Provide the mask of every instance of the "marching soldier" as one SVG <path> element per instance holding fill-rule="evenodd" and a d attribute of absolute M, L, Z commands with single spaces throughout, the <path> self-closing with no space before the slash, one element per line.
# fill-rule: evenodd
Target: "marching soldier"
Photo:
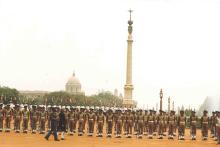
<path fill-rule="evenodd" d="M 153 114 L 153 110 L 150 110 L 150 114 L 148 116 L 148 132 L 149 130 L 148 135 L 149 139 L 153 139 L 154 123 L 155 121 L 155 116 Z"/>
<path fill-rule="evenodd" d="M 68 130 L 69 124 L 69 118 L 68 120 L 69 112 L 69 108 L 67 107 L 65 107 L 64 116 L 65 114 L 65 120 L 66 124 L 65 122 L 66 127 L 65 125 L 66 130 Z"/>
<path fill-rule="evenodd" d="M 216 113 L 215 123 L 216 125 L 216 133 L 217 139 L 217 143 L 220 144 L 220 113 L 218 110 Z"/>
<path fill-rule="evenodd" d="M 83 106 L 81 109 L 80 107 L 80 111 L 78 117 L 79 124 L 78 125 L 78 136 L 82 136 L 84 132 L 84 125 L 86 121 L 86 115 L 84 111 L 84 110 Z"/>
<path fill-rule="evenodd" d="M 195 114 L 196 112 L 195 111 L 191 111 L 191 114 L 189 122 L 190 120 L 190 126 L 191 138 L 192 140 L 196 140 L 196 124 L 198 120 L 197 116 Z"/>
<path fill-rule="evenodd" d="M 203 139 L 203 140 L 207 140 L 208 138 L 208 129 L 209 117 L 207 115 L 208 111 L 206 110 L 204 110 L 203 115 L 201 118 L 202 135 Z"/>
<path fill-rule="evenodd" d="M 144 113 L 143 115 L 142 110 L 139 110 L 138 119 L 137 117 L 138 121 L 137 119 L 138 123 L 138 136 L 136 137 L 141 138 L 142 138 L 143 131 L 144 127 Z"/>
<path fill-rule="evenodd" d="M 107 130 L 107 137 L 111 137 L 112 136 L 112 132 L 113 126 L 114 117 L 112 109 L 109 109 L 106 116 Z"/>
<path fill-rule="evenodd" d="M 22 111 L 23 119 L 23 126 L 22 124 L 23 128 L 23 133 L 27 133 L 28 131 L 28 126 L 29 118 L 30 114 L 27 108 L 27 105 L 24 105 L 24 110 Z"/>
<path fill-rule="evenodd" d="M 122 129 L 123 119 L 124 121 L 123 116 L 123 114 L 122 116 L 121 111 L 119 108 L 116 112 L 115 120 L 116 124 L 115 122 L 116 130 L 116 138 L 121 138 Z"/>
<path fill-rule="evenodd" d="M 63 107 L 60 112 L 59 115 L 59 129 L 58 129 L 61 133 L 61 140 L 64 140 L 64 133 L 65 133 L 67 128 L 66 127 L 67 125 L 66 124 L 67 122 L 65 116 L 65 111 L 68 111 Z"/>
<path fill-rule="evenodd" d="M 19 133 L 20 131 L 20 125 L 22 114 L 22 112 L 20 110 L 20 106 L 19 105 L 15 105 L 14 118 L 14 128 L 16 133 Z"/>
<path fill-rule="evenodd" d="M 12 117 L 12 111 L 10 107 L 10 104 L 7 104 L 5 111 L 5 123 L 6 127 L 4 128 L 6 128 L 5 132 L 10 132 L 10 128 L 11 130 L 10 126 Z"/>
<path fill-rule="evenodd" d="M 185 134 L 186 117 L 184 115 L 184 110 L 180 110 L 180 117 L 179 115 L 177 123 L 178 125 L 178 139 L 181 140 L 185 140 L 185 136 L 184 138 Z"/>
<path fill-rule="evenodd" d="M 68 115 L 69 121 L 70 136 L 71 134 L 72 136 L 75 132 L 76 127 L 77 117 L 76 109 L 72 107 L 70 109 L 69 117 Z"/>
<path fill-rule="evenodd" d="M 148 129 L 148 112 L 149 111 L 145 110 L 144 121 L 144 135 L 147 135 Z"/>
<path fill-rule="evenodd" d="M 90 110 L 88 114 L 87 115 L 88 129 L 87 128 L 88 134 L 88 136 L 93 136 L 95 123 L 96 119 L 95 113 L 94 113 L 92 108 L 90 108 Z"/>
<path fill-rule="evenodd" d="M 97 137 L 102 137 L 103 135 L 103 131 L 104 121 L 104 117 L 103 110 L 101 109 L 99 109 L 99 112 L 97 116 L 97 131 L 98 129 L 97 133 Z"/>
<path fill-rule="evenodd" d="M 36 109 L 36 105 L 34 105 L 33 104 L 32 109 L 30 113 L 31 127 L 32 134 L 36 134 L 37 124 L 38 117 L 38 113 Z"/>
<path fill-rule="evenodd" d="M 158 127 L 158 135 L 159 135 L 158 139 L 163 139 L 163 134 L 164 128 L 163 130 L 164 124 L 164 117 L 163 112 L 161 109 L 160 112 L 158 116 L 157 117 L 157 122 L 156 120 Z"/>
<path fill-rule="evenodd" d="M 214 111 L 213 110 L 212 115 L 210 118 L 210 126 L 211 134 L 211 138 L 214 138 L 216 133 L 215 132 L 215 124 L 216 118 L 215 120 L 216 115 Z"/>
<path fill-rule="evenodd" d="M 3 130 L 3 124 L 5 116 L 5 112 L 3 108 L 3 103 L 0 103 L 0 132 L 4 131 Z"/>
<path fill-rule="evenodd" d="M 51 120 L 50 122 L 50 116 L 52 113 L 52 109 L 50 105 L 48 105 L 47 108 L 47 123 L 48 131 L 50 131 L 51 127 L 51 122 L 50 124 Z"/>
<path fill-rule="evenodd" d="M 127 131 L 126 129 L 127 134 L 127 138 L 131 138 L 132 136 L 132 132 L 134 120 L 134 118 L 133 114 L 132 114 L 130 109 L 129 109 L 126 116 L 125 120 L 126 124 L 126 127 Z"/>
<path fill-rule="evenodd" d="M 47 115 L 46 110 L 45 112 L 45 107 L 43 106 L 42 105 L 41 110 L 39 114 L 40 128 L 40 134 L 44 134 L 45 132 L 45 126 Z"/>
<path fill-rule="evenodd" d="M 176 122 L 175 111 L 171 111 L 169 116 L 168 117 L 168 139 L 174 139 L 174 130 Z"/>

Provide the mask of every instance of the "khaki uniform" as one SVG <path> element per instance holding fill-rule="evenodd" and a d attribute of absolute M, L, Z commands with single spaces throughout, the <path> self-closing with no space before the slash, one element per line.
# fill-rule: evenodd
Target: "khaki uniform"
<path fill-rule="evenodd" d="M 217 141 L 219 145 L 220 143 L 220 116 L 218 117 L 216 117 L 215 120 L 216 127 L 216 131 Z"/>
<path fill-rule="evenodd" d="M 215 135 L 216 137 L 216 123 L 215 125 L 216 121 L 216 117 L 214 113 L 210 118 L 210 125 L 211 135 L 212 139 Z"/>
<path fill-rule="evenodd" d="M 149 114 L 148 117 L 148 127 L 149 131 L 148 129 L 149 132 L 148 133 L 149 137 L 152 137 L 154 130 L 154 126 L 155 118 L 153 114 Z"/>
<path fill-rule="evenodd" d="M 157 117 L 158 131 L 159 138 L 161 138 L 163 136 L 164 130 L 164 119 L 165 119 L 163 114 L 159 114 Z"/>
<path fill-rule="evenodd" d="M 100 114 L 98 114 L 97 117 L 97 130 L 98 136 L 102 136 L 103 132 L 104 120 L 104 114 L 102 113 Z"/>
<path fill-rule="evenodd" d="M 40 120 L 39 118 L 40 124 L 40 133 L 45 133 L 45 126 L 47 115 L 45 111 L 43 109 L 40 113 Z"/>
<path fill-rule="evenodd" d="M 116 121 L 115 127 L 116 125 L 116 137 L 121 137 L 122 129 L 122 125 L 124 120 L 122 115 L 123 114 L 120 113 L 116 114 L 116 120 L 115 123 Z"/>
<path fill-rule="evenodd" d="M 74 110 L 71 110 L 70 114 L 69 112 L 69 123 L 70 135 L 74 135 L 72 134 L 75 133 L 77 121 L 77 114 Z"/>
<path fill-rule="evenodd" d="M 172 114 L 168 116 L 168 134 L 170 139 L 171 139 L 174 137 L 174 133 L 175 129 L 174 131 L 176 124 L 175 126 L 176 122 L 176 118 L 174 114 Z"/>
<path fill-rule="evenodd" d="M 79 124 L 78 125 L 78 135 L 81 136 L 84 132 L 84 125 L 86 121 L 86 114 L 83 112 L 79 112 L 78 117 Z"/>
<path fill-rule="evenodd" d="M 142 113 L 141 112 L 138 116 L 138 121 L 137 119 L 138 123 L 138 136 L 141 138 L 143 134 L 144 126 L 144 114 Z"/>
<path fill-rule="evenodd" d="M 125 119 L 126 125 L 126 130 L 128 137 L 131 137 L 132 133 L 133 126 L 134 122 L 134 117 L 132 113 L 128 113 L 130 114 L 127 114 Z"/>
<path fill-rule="evenodd" d="M 22 112 L 18 109 L 14 111 L 14 129 L 16 132 L 20 132 L 20 127 Z"/>
<path fill-rule="evenodd" d="M 0 132 L 4 131 L 3 130 L 3 125 L 5 114 L 4 109 L 2 108 L 0 108 Z"/>
<path fill-rule="evenodd" d="M 32 110 L 30 113 L 31 127 L 31 129 L 32 133 L 36 133 L 37 126 L 38 116 L 38 112 L 36 110 Z"/>
<path fill-rule="evenodd" d="M 148 129 L 148 115 L 149 114 L 145 113 L 144 118 L 144 134 L 147 135 Z"/>
<path fill-rule="evenodd" d="M 184 139 L 185 133 L 186 118 L 184 115 L 183 116 L 179 116 L 178 119 L 178 131 L 179 139 Z"/>
<path fill-rule="evenodd" d="M 51 130 L 51 122 L 50 117 L 52 113 L 52 112 L 50 108 L 47 112 L 47 124 L 48 130 Z"/>
<path fill-rule="evenodd" d="M 196 136 L 196 128 L 197 120 L 198 120 L 197 116 L 192 116 L 191 114 L 190 119 L 190 131 L 192 139 L 194 140 Z"/>
<path fill-rule="evenodd" d="M 94 131 L 94 129 L 96 117 L 94 112 L 90 112 L 87 116 L 88 127 L 87 131 L 88 129 L 88 135 L 91 136 L 93 135 Z"/>
<path fill-rule="evenodd" d="M 106 117 L 107 129 L 107 133 L 108 137 L 110 137 L 112 133 L 113 125 L 114 117 L 113 113 L 107 113 Z"/>
<path fill-rule="evenodd" d="M 27 133 L 28 129 L 28 125 L 30 113 L 28 110 L 24 110 L 22 111 L 23 119 L 23 126 L 22 124 L 23 128 L 23 132 L 26 133 Z"/>
<path fill-rule="evenodd" d="M 202 134 L 202 136 L 205 141 L 208 137 L 208 127 L 209 117 L 208 116 L 204 116 L 204 114 L 201 118 Z"/>
<path fill-rule="evenodd" d="M 6 109 L 5 112 L 5 123 L 6 127 L 4 128 L 6 128 L 6 132 L 10 132 L 11 126 L 10 128 L 12 115 L 12 111 L 9 107 L 9 109 Z"/>

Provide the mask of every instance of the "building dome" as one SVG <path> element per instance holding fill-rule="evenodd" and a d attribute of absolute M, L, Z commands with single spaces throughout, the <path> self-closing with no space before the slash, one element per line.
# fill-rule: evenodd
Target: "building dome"
<path fill-rule="evenodd" d="M 75 78 L 75 73 L 73 73 L 73 74 L 68 80 L 66 84 L 66 92 L 70 93 L 71 94 L 80 94 L 81 92 L 81 84 L 78 78 L 76 76 Z"/>

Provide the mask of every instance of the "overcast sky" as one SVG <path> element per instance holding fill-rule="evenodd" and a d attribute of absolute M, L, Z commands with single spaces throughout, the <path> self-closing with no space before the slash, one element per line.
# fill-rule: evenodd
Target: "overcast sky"
<path fill-rule="evenodd" d="M 128 9 L 132 8 L 134 11 L 132 18 L 134 22 L 133 33 L 133 69 L 134 99 L 137 100 L 140 107 L 144 106 L 149 108 L 154 107 L 159 100 L 159 91 L 162 87 L 164 91 L 164 105 L 167 105 L 167 98 L 171 95 L 171 100 L 175 100 L 175 106 L 180 105 L 191 106 L 197 108 L 202 103 L 206 96 L 215 96 L 220 95 L 220 6 L 220 0 L 118 0 L 4 0 L 0 0 L 0 85 L 12 87 L 22 90 L 44 90 L 48 91 L 63 90 L 66 82 L 74 70 L 80 80 L 84 91 L 88 95 L 96 93 L 99 89 L 103 89 L 112 91 L 116 88 L 123 93 L 123 87 L 125 83 L 127 36 L 127 21 L 129 17 Z"/>

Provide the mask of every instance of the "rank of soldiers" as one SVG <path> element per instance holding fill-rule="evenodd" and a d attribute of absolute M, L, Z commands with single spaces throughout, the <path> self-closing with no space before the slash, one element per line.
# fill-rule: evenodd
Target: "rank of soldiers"
<path fill-rule="evenodd" d="M 179 140 L 185 140 L 185 133 L 186 125 L 188 122 L 190 129 L 190 136 L 192 140 L 196 140 L 197 130 L 197 126 L 200 122 L 201 131 L 203 140 L 207 140 L 209 129 L 210 131 L 210 137 L 220 141 L 220 115 L 219 111 L 213 112 L 212 116 L 208 116 L 208 113 L 205 109 L 200 119 L 197 116 L 195 111 L 192 111 L 190 117 L 186 117 L 183 110 L 181 110 L 179 115 L 175 115 L 175 111 L 171 111 L 168 113 L 160 110 L 158 114 L 153 110 L 131 109 L 114 108 L 82 107 L 68 106 L 64 107 L 58 106 L 47 106 L 39 105 L 41 106 L 31 105 L 16 105 L 12 107 L 11 104 L 4 105 L 0 103 L 0 132 L 10 132 L 12 128 L 12 123 L 16 133 L 20 133 L 21 130 L 24 134 L 30 132 L 34 134 L 38 132 L 41 134 L 45 134 L 45 132 L 51 130 L 51 119 L 50 115 L 53 113 L 54 120 L 59 124 L 59 121 L 63 121 L 65 126 L 62 126 L 69 135 L 77 134 L 79 136 L 85 135 L 90 136 L 96 135 L 98 137 L 103 137 L 104 132 L 106 137 L 113 137 L 120 138 L 124 136 L 128 138 L 135 136 L 139 138 L 146 136 L 150 139 L 156 138 L 163 139 L 166 135 L 168 139 L 173 139 L 176 135 Z M 64 114 L 64 120 L 59 119 L 61 110 Z M 59 125 L 57 125 L 57 131 L 59 131 Z"/>

